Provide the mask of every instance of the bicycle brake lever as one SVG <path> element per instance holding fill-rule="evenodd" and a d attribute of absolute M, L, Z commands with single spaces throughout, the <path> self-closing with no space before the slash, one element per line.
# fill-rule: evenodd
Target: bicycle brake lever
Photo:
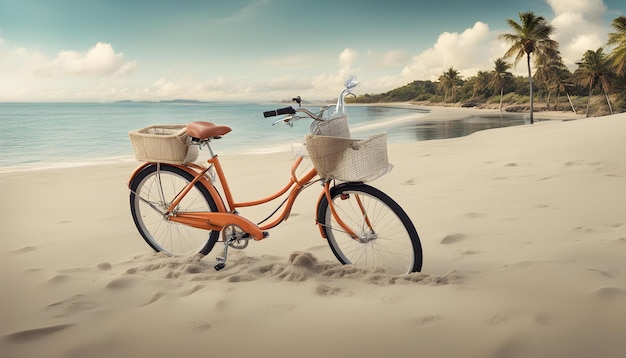
<path fill-rule="evenodd" d="M 292 124 L 291 122 L 299 119 L 301 117 L 291 115 L 277 120 L 272 123 L 272 125 L 274 125 L 282 122 L 291 126 L 293 126 L 293 122 Z"/>

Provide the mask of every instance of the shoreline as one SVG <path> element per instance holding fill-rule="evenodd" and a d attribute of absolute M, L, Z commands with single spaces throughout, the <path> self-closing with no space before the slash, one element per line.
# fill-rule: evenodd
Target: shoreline
<path fill-rule="evenodd" d="M 513 112 L 499 111 L 499 109 L 490 109 L 473 107 L 445 106 L 427 105 L 411 102 L 390 102 L 388 103 L 369 103 L 365 104 L 357 103 L 351 103 L 350 106 L 373 106 L 399 108 L 424 109 L 430 111 L 424 118 L 431 120 L 462 119 L 465 115 L 475 113 L 487 113 L 491 115 L 516 116 L 522 116 L 529 119 L 530 114 L 526 112 Z M 565 120 L 586 118 L 583 114 L 578 114 L 571 111 L 541 111 L 533 113 L 534 118 L 546 120 Z"/>
<path fill-rule="evenodd" d="M 408 102 L 395 102 L 384 104 L 350 104 L 350 106 L 389 107 L 393 108 L 414 109 L 422 111 L 428 111 L 428 113 L 421 113 L 417 119 L 408 119 L 415 121 L 434 121 L 461 120 L 473 115 L 483 115 L 487 114 L 496 116 L 501 114 L 505 116 L 523 116 L 523 113 L 515 113 L 499 112 L 498 110 L 471 108 L 435 106 L 425 106 Z M 131 152 L 129 155 L 121 156 L 95 158 L 91 159 L 79 158 L 72 161 L 35 163 L 4 167 L 0 167 L 0 175 L 9 173 L 30 172 L 35 172 L 45 170 L 52 170 L 77 167 L 82 167 L 97 166 L 105 164 L 110 164 L 130 162 L 134 161 L 134 157 Z M 566 120 L 584 118 L 584 116 L 566 112 L 538 112 L 535 117 L 540 120 Z M 253 153 L 249 151 L 245 155 L 259 155 L 285 152 L 289 152 L 289 149 L 282 150 L 278 150 L 274 149 L 268 152 L 258 153 Z M 233 155 L 232 150 L 225 152 L 221 155 Z M 405 120 L 399 123 L 406 123 Z"/>

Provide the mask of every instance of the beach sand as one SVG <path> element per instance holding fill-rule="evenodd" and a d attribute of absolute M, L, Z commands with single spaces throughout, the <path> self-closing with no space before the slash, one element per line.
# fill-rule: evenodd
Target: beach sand
<path fill-rule="evenodd" d="M 192 257 L 167 258 L 152 252 L 138 234 L 129 215 L 127 181 L 137 162 L 101 166 L 1 174 L 0 277 L 0 357 L 26 357 L 358 357 L 624 357 L 626 343 L 626 114 L 570 121 L 554 121 L 483 131 L 461 138 L 392 145 L 389 149 L 394 171 L 371 183 L 396 199 L 414 221 L 422 241 L 424 256 L 423 272 L 404 276 L 393 276 L 339 265 L 314 224 L 314 204 L 320 190 L 313 186 L 299 198 L 288 221 L 271 231 L 271 237 L 240 251 L 230 250 L 226 269 L 218 272 L 213 269 L 219 246 L 200 262 Z M 271 193 L 282 186 L 293 155 L 283 153 L 259 156 L 222 156 L 222 161 L 237 197 L 242 201 Z"/>

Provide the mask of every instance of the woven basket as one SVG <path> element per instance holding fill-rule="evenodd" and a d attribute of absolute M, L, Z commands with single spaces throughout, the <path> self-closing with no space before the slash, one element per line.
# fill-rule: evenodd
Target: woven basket
<path fill-rule="evenodd" d="M 305 142 L 309 155 L 320 177 L 325 180 L 332 179 L 349 182 L 364 182 L 371 181 L 385 174 L 392 169 L 392 165 L 388 162 L 386 134 L 382 133 L 371 137 L 365 140 L 357 140 L 327 136 L 306 135 Z"/>
<path fill-rule="evenodd" d="M 316 120 L 312 124 L 311 130 L 311 134 L 317 135 L 330 136 L 345 138 L 349 138 L 351 137 L 346 115 L 334 119 L 323 121 Z"/>
<path fill-rule="evenodd" d="M 190 145 L 191 138 L 186 134 L 186 125 L 182 124 L 174 125 L 155 125 L 136 130 L 129 132 L 129 136 L 132 144 L 135 156 L 138 161 L 153 162 L 159 162 L 173 164 L 182 164 L 186 162 L 192 162 L 196 160 L 198 156 L 198 147 L 194 145 Z"/>

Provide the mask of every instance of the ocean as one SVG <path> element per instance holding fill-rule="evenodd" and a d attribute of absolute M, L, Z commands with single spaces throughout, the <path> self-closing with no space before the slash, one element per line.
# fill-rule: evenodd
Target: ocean
<path fill-rule="evenodd" d="M 212 143 L 216 154 L 258 154 L 292 150 L 292 145 L 301 143 L 305 134 L 309 131 L 310 120 L 298 120 L 292 127 L 283 124 L 271 125 L 276 118 L 264 118 L 262 112 L 286 106 L 282 104 L 231 103 L 211 102 L 159 102 L 153 103 L 131 102 L 111 103 L 0 103 L 0 122 L 2 126 L 0 133 L 0 172 L 67 167 L 133 160 L 133 152 L 128 135 L 129 131 L 155 124 L 182 124 L 194 121 L 207 121 L 232 127 L 232 132 Z M 398 108 L 382 106 L 348 106 L 347 110 L 351 133 L 354 138 L 365 138 L 376 133 L 387 132 L 389 143 L 399 143 L 464 136 L 478 130 L 526 123 L 521 115 L 494 116 L 490 118 L 473 116 L 463 120 L 429 122 L 423 119 L 428 110 L 416 108 Z"/>

